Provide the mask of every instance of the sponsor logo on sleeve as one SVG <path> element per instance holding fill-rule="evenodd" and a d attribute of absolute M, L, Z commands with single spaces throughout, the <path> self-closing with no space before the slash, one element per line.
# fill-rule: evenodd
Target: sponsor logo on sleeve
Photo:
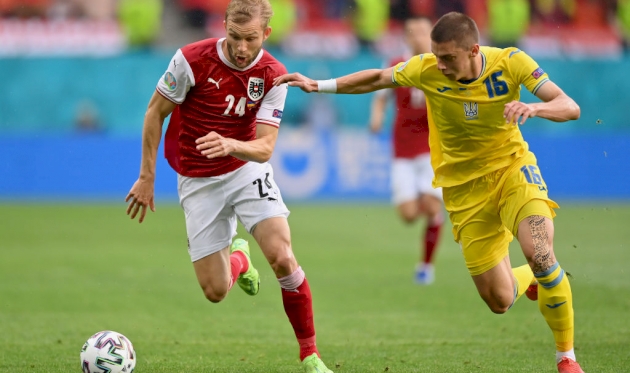
<path fill-rule="evenodd" d="M 274 109 L 273 112 L 272 116 L 275 118 L 281 119 L 283 115 L 283 111 L 282 110 Z"/>
<path fill-rule="evenodd" d="M 177 82 L 175 77 L 171 72 L 167 72 L 164 77 L 164 82 L 166 85 L 169 91 L 174 91 L 177 87 Z"/>
<path fill-rule="evenodd" d="M 541 76 L 545 74 L 545 73 L 542 68 L 538 67 L 537 69 L 533 71 L 531 75 L 536 79 L 540 78 Z"/>

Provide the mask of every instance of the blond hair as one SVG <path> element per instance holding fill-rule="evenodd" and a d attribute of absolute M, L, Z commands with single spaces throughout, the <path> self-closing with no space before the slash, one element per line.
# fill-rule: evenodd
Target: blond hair
<path fill-rule="evenodd" d="M 225 17 L 226 23 L 229 20 L 237 24 L 243 24 L 248 22 L 255 18 L 260 17 L 263 28 L 267 27 L 270 20 L 273 15 L 272 7 L 269 0 L 231 0 L 226 10 Z"/>

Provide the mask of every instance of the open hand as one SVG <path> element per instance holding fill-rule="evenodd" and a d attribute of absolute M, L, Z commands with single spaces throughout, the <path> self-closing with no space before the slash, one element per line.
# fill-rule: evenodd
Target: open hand
<path fill-rule="evenodd" d="M 142 223 L 145 217 L 148 206 L 155 213 L 154 196 L 154 186 L 152 181 L 146 181 L 139 178 L 132 187 L 125 200 L 127 202 L 129 202 L 126 212 L 133 220 L 140 211 L 138 222 Z"/>
<path fill-rule="evenodd" d="M 274 79 L 274 86 L 277 86 L 286 83 L 290 86 L 299 88 L 305 92 L 309 93 L 318 91 L 318 85 L 316 81 L 307 77 L 306 77 L 299 73 L 292 73 L 288 74 L 285 74 Z"/>

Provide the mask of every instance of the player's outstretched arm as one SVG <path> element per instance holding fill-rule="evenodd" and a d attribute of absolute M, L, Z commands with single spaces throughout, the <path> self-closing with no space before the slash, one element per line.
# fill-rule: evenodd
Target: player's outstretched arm
<path fill-rule="evenodd" d="M 580 108 L 574 100 L 567 95 L 552 81 L 548 81 L 539 88 L 535 95 L 543 102 L 538 103 L 526 104 L 519 101 L 513 101 L 505 105 L 504 116 L 507 123 L 524 124 L 527 118 L 538 117 L 544 118 L 556 122 L 562 122 L 570 120 L 577 120 L 580 116 Z"/>
<path fill-rule="evenodd" d="M 297 87 L 308 93 L 312 92 L 329 93 L 358 94 L 373 92 L 380 89 L 397 87 L 392 80 L 393 67 L 385 69 L 372 69 L 359 71 L 339 78 L 327 80 L 321 80 L 317 81 L 304 76 L 299 73 L 284 74 L 274 80 L 274 85 L 279 85 L 287 82 L 289 86 Z"/>
<path fill-rule="evenodd" d="M 146 214 L 147 206 L 153 211 L 155 211 L 154 200 L 154 185 L 157 153 L 162 133 L 162 128 L 164 120 L 175 108 L 176 104 L 168 100 L 155 91 L 148 106 L 144 121 L 142 141 L 142 157 L 139 177 L 132 187 L 125 200 L 130 203 L 127 208 L 127 215 L 129 215 L 133 220 L 140 211 L 140 215 L 138 221 L 142 223 Z"/>

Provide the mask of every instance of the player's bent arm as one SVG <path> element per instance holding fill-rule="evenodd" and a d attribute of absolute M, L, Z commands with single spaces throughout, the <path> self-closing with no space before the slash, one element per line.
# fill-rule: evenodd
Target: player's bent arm
<path fill-rule="evenodd" d="M 163 122 L 166 117 L 172 113 L 176 106 L 176 104 L 162 96 L 156 89 L 149 103 L 144 120 L 142 140 L 142 156 L 140 174 L 140 179 L 152 182 L 155 178 L 156 161 L 159 144 L 161 139 Z"/>
<path fill-rule="evenodd" d="M 577 120 L 580 116 L 580 108 L 575 101 L 563 92 L 561 88 L 551 81 L 548 81 L 540 87 L 536 93 L 536 96 L 544 102 L 534 104 L 536 112 L 536 116 L 557 122 L 562 122 L 570 120 Z"/>
<path fill-rule="evenodd" d="M 261 123 L 258 123 L 256 130 L 256 139 L 251 141 L 238 141 L 234 144 L 235 150 L 229 153 L 232 156 L 242 160 L 263 163 L 269 161 L 273 153 L 278 135 L 279 129 L 274 126 Z"/>

